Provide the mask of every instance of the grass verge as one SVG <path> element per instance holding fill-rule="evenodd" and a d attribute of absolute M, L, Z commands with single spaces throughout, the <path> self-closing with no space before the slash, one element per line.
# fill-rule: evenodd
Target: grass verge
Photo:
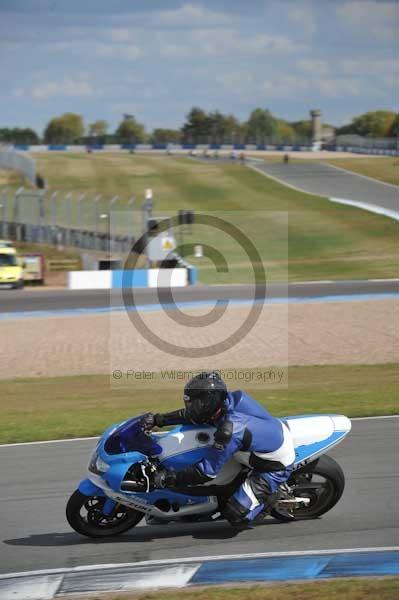
<path fill-rule="evenodd" d="M 298 582 L 250 586 L 226 587 L 228 586 L 204 587 L 199 589 L 187 588 L 182 590 L 147 592 L 135 594 L 131 593 L 101 596 L 92 596 L 93 600 L 130 600 L 249 600 L 302 600 L 375 600 L 393 600 L 399 596 L 399 577 L 394 578 L 362 579 L 347 579 L 328 581 L 315 581 L 303 583 Z"/>
<path fill-rule="evenodd" d="M 399 185 L 399 157 L 373 157 L 367 158 L 352 158 L 330 159 L 324 162 L 376 179 L 388 183 Z"/>
<path fill-rule="evenodd" d="M 101 433 L 107 426 L 136 414 L 151 411 L 155 412 L 172 410 L 182 405 L 181 390 L 153 387 L 150 382 L 146 388 L 138 389 L 129 383 L 111 387 L 109 377 L 104 375 L 70 377 L 13 379 L 0 381 L 0 443 L 6 443 L 91 436 Z M 350 417 L 399 414 L 399 364 L 384 364 L 365 366 L 310 366 L 289 368 L 289 385 L 284 389 L 251 389 L 250 385 L 242 386 L 274 414 L 279 416 L 307 413 L 343 413 Z"/>
<path fill-rule="evenodd" d="M 175 214 L 180 209 L 192 209 L 196 211 L 219 211 L 220 216 L 236 214 L 236 221 L 240 228 L 255 244 L 269 280 L 292 280 L 396 277 L 399 258 L 398 224 L 390 219 L 351 207 L 334 204 L 325 199 L 298 192 L 238 164 L 203 162 L 172 156 L 143 156 L 124 154 L 55 154 L 38 155 L 38 168 L 49 183 L 50 188 L 71 191 L 87 193 L 81 218 L 93 224 L 93 196 L 102 191 L 99 210 L 106 213 L 109 207 L 108 200 L 115 195 L 120 196 L 113 206 L 116 211 L 123 209 L 131 196 L 136 197 L 136 209 L 141 204 L 145 189 L 151 187 L 154 193 L 154 214 Z M 196 259 L 188 247 L 186 258 L 200 269 L 200 281 L 204 283 L 253 283 L 253 275 L 245 252 L 237 249 L 237 244 L 214 230 L 184 239 L 187 244 L 198 242 L 217 247 L 228 260 L 228 272 L 217 271 L 208 259 Z M 118 212 L 114 225 L 125 229 L 131 227 L 130 220 Z M 133 215 L 137 228 L 141 222 L 141 215 L 138 209 Z M 62 218 L 63 210 L 60 204 L 58 217 Z M 73 223 L 77 214 L 72 215 Z"/>
<path fill-rule="evenodd" d="M 94 196 L 101 191 L 102 196 L 98 202 L 99 213 L 108 214 L 110 197 L 118 196 L 113 205 L 113 229 L 125 233 L 133 228 L 138 236 L 142 218 L 140 207 L 145 189 L 151 187 L 154 192 L 154 214 L 175 214 L 180 209 L 209 212 L 215 211 L 236 223 L 241 231 L 255 243 L 268 280 L 357 279 L 397 277 L 399 250 L 398 224 L 390 219 L 351 207 L 334 204 L 323 198 L 300 193 L 240 165 L 214 161 L 203 162 L 181 157 L 120 154 L 49 153 L 36 156 L 38 170 L 48 182 L 50 188 L 73 193 L 71 215 L 61 193 L 57 198 L 57 223 L 93 228 L 95 220 Z M 186 258 L 200 269 L 200 281 L 204 283 L 252 283 L 254 278 L 246 253 L 229 236 L 212 229 L 207 231 L 195 229 L 196 235 L 185 236 Z M 333 159 L 327 162 L 393 183 L 399 183 L 399 161 L 398 157 Z M 191 248 L 197 242 L 215 246 L 228 261 L 228 271 L 218 270 L 207 258 L 194 258 Z M 18 187 L 22 181 L 19 176 L 10 172 L 1 172 L 0 186 Z M 128 200 L 134 196 L 136 209 L 128 218 L 123 211 Z M 80 212 L 76 201 L 80 192 L 86 193 Z M 98 225 L 104 234 L 108 228 L 105 220 Z M 268 160 L 282 160 L 270 156 Z M 50 211 L 54 208 L 49 205 L 45 208 Z"/>

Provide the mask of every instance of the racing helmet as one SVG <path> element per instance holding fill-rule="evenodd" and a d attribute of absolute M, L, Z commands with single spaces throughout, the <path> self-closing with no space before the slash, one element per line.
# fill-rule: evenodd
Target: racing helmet
<path fill-rule="evenodd" d="M 217 372 L 201 372 L 188 381 L 184 388 L 185 415 L 187 419 L 197 424 L 210 424 L 214 421 L 221 415 L 225 400 L 227 396 L 227 388 L 225 383 L 221 377 Z"/>

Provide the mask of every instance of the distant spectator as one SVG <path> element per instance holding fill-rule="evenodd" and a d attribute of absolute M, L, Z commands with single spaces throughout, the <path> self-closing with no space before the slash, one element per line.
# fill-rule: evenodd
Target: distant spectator
<path fill-rule="evenodd" d="M 288 164 L 290 159 L 290 157 L 288 153 L 286 153 L 283 158 L 283 160 L 284 164 Z"/>

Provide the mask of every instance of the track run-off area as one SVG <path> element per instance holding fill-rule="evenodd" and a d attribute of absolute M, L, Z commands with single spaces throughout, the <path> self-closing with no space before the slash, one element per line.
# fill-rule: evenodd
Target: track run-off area
<path fill-rule="evenodd" d="M 397 457 L 399 453 L 398 417 L 353 420 L 353 431 L 331 454 L 342 466 L 346 476 L 346 489 L 340 502 L 321 519 L 283 524 L 269 518 L 264 524 L 236 533 L 223 521 L 213 523 L 140 526 L 115 539 L 104 541 L 94 541 L 81 537 L 70 529 L 65 518 L 65 506 L 69 496 L 85 473 L 89 453 L 95 443 L 94 439 L 1 446 L 2 482 L 0 493 L 0 505 L 2 516 L 0 528 L 0 573 L 75 567 L 81 565 L 112 564 L 164 559 L 259 553 L 329 549 L 394 547 L 399 539 L 399 476 L 397 472 Z"/>

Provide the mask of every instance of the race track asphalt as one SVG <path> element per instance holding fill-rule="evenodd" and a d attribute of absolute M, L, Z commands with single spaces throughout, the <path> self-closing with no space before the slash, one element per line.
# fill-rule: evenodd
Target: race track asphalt
<path fill-rule="evenodd" d="M 0 569 L 2 573 L 93 564 L 131 562 L 146 560 L 275 551 L 395 546 L 399 539 L 399 475 L 396 461 L 399 454 L 398 418 L 353 421 L 353 431 L 346 440 L 330 453 L 341 463 L 348 481 L 344 495 L 335 508 L 319 520 L 281 524 L 271 519 L 251 530 L 234 533 L 225 522 L 206 524 L 183 524 L 139 527 L 114 540 L 97 542 L 81 537 L 70 529 L 64 515 L 66 500 L 84 475 L 89 452 L 94 444 L 93 440 L 41 444 L 0 448 L 2 484 L 0 490 Z"/>
<path fill-rule="evenodd" d="M 399 187 L 361 176 L 355 173 L 342 170 L 327 164 L 310 161 L 306 163 L 290 163 L 286 165 L 281 163 L 269 164 L 259 161 L 251 164 L 258 170 L 281 181 L 286 184 L 319 196 L 337 198 L 373 204 L 392 211 L 399 211 Z"/>
<path fill-rule="evenodd" d="M 45 290 L 14 290 L 2 289 L 0 293 L 0 313 L 9 313 L 31 311 L 50 311 L 67 310 L 77 308 L 96 309 L 123 305 L 120 290 L 71 290 L 64 289 Z M 364 280 L 298 283 L 282 284 L 275 283 L 267 284 L 267 299 L 287 298 L 287 289 L 289 298 L 313 298 L 331 296 L 348 296 L 362 294 L 386 294 L 399 293 L 399 280 Z M 216 286 L 192 286 L 185 288 L 175 288 L 172 293 L 176 302 L 190 302 L 223 299 L 224 300 L 251 300 L 254 296 L 254 285 L 242 285 Z M 134 296 L 136 305 L 159 304 L 158 289 L 136 289 Z"/>

